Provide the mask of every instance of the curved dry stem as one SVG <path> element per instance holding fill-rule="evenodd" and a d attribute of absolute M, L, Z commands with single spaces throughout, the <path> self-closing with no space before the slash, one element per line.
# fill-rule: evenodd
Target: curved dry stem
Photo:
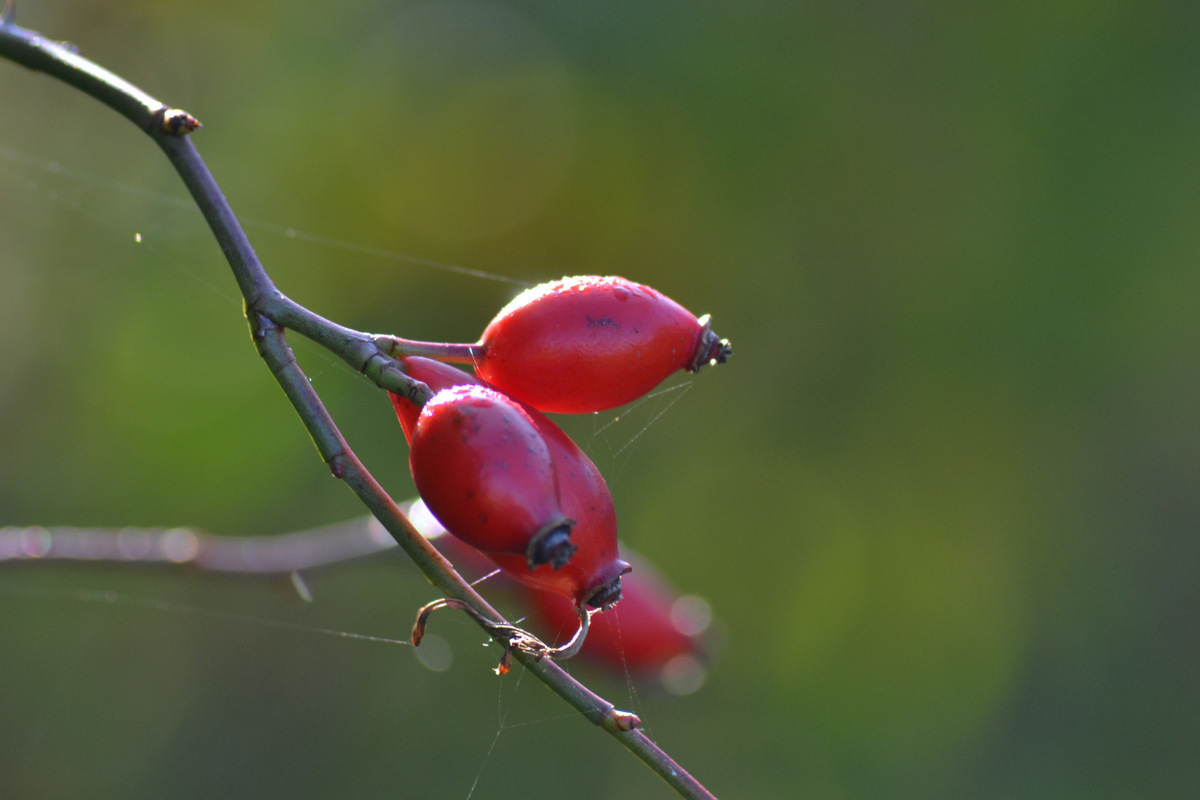
<path fill-rule="evenodd" d="M 498 623 L 491 620 L 464 601 L 453 598 L 441 598 L 425 605 L 419 611 L 411 633 L 411 642 L 417 647 L 423 639 L 429 616 L 435 611 L 445 607 L 466 612 L 475 619 L 478 624 L 494 636 L 506 639 L 506 657 L 511 650 L 526 653 L 536 659 L 548 657 L 559 660 L 569 659 L 577 654 L 585 641 L 590 624 L 590 611 L 577 607 L 580 624 L 573 636 L 561 646 L 552 647 L 530 632 L 506 622 Z"/>

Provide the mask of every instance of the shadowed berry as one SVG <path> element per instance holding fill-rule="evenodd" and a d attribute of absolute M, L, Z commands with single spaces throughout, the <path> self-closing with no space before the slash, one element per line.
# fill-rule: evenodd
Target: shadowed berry
<path fill-rule="evenodd" d="M 452 533 L 480 550 L 518 558 L 530 569 L 544 564 L 553 571 L 566 565 L 575 549 L 569 538 L 574 522 L 561 509 L 553 456 L 533 420 L 514 400 L 483 386 L 459 386 L 438 392 L 422 409 L 411 431 L 410 467 L 417 489 L 434 516 Z"/>
<path fill-rule="evenodd" d="M 621 577 L 630 567 L 620 558 L 617 543 L 617 520 L 611 493 L 599 470 L 581 449 L 552 421 L 536 410 L 527 407 L 523 410 L 533 422 L 547 447 L 556 475 L 560 508 L 575 524 L 570 538 L 576 549 L 568 563 L 556 569 L 549 564 L 532 567 L 517 554 L 501 552 L 478 545 L 496 563 L 525 585 L 565 596 L 577 605 L 587 600 L 594 607 L 611 606 L 620 596 Z M 454 386 L 485 386 L 479 378 L 447 364 L 420 357 L 407 357 L 400 360 L 406 372 L 439 393 Z M 404 432 L 411 438 L 423 412 L 407 399 L 391 394 L 392 401 Z"/>

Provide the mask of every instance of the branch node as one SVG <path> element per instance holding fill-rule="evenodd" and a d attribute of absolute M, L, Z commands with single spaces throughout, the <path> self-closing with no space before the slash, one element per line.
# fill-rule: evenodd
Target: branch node
<path fill-rule="evenodd" d="M 614 725 L 618 731 L 627 732 L 640 728 L 643 725 L 641 719 L 635 713 L 623 711 L 613 708 L 610 714 Z"/>
<path fill-rule="evenodd" d="M 182 137 L 203 126 L 194 116 L 180 109 L 169 109 L 164 106 L 156 112 L 151 121 L 151 129 L 157 126 L 161 133 L 176 137 Z"/>
<path fill-rule="evenodd" d="M 295 353 L 283 341 L 283 328 L 266 314 L 254 310 L 248 303 L 246 312 L 255 346 L 271 371 L 278 378 L 287 368 L 296 363 Z M 272 336 L 278 337 L 283 346 L 277 349 L 272 347 L 267 338 Z"/>
<path fill-rule="evenodd" d="M 432 397 L 434 393 L 428 385 L 410 376 L 392 365 L 385 366 L 384 372 L 394 372 L 400 375 L 403 382 L 407 384 L 408 388 L 406 395 L 407 399 L 415 405 L 422 408 Z"/>
<path fill-rule="evenodd" d="M 419 407 L 423 407 L 433 394 L 432 390 L 424 383 L 408 375 L 392 357 L 381 351 L 376 347 L 359 366 L 359 371 L 381 387 L 405 398 Z M 394 379 L 388 378 L 393 375 Z"/>
<path fill-rule="evenodd" d="M 637 729 L 643 725 L 639 716 L 631 712 L 621 710 L 606 701 L 602 701 L 593 711 L 590 717 L 597 726 L 613 732 L 627 732 Z"/>
<path fill-rule="evenodd" d="M 395 357 L 394 349 L 395 341 L 394 337 L 377 334 L 370 337 L 378 351 L 389 356 Z"/>
<path fill-rule="evenodd" d="M 343 450 L 327 458 L 326 462 L 330 469 L 331 473 L 336 479 L 341 480 L 345 478 L 347 469 L 346 465 L 347 457 L 347 453 Z"/>
<path fill-rule="evenodd" d="M 264 340 L 270 331 L 280 328 L 270 317 L 254 309 L 254 308 L 248 301 L 245 305 L 245 314 L 251 325 L 252 336 L 256 341 L 260 341 Z"/>

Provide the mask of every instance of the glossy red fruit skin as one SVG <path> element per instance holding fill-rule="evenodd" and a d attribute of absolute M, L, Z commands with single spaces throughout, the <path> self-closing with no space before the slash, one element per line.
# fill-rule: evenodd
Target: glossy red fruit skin
<path fill-rule="evenodd" d="M 486 553 L 491 560 L 520 583 L 544 593 L 552 593 L 567 599 L 573 607 L 586 606 L 605 609 L 613 608 L 623 596 L 623 586 L 631 567 L 629 563 L 619 558 L 616 545 L 598 544 L 615 538 L 615 526 L 610 528 L 601 523 L 584 520 L 573 531 L 573 539 L 579 549 L 562 569 L 553 570 L 547 565 L 541 565 L 531 570 L 518 557 L 499 553 Z"/>
<path fill-rule="evenodd" d="M 613 604 L 620 596 L 620 577 L 631 568 L 620 557 L 617 542 L 617 519 L 611 494 L 600 471 L 582 450 L 549 418 L 532 408 L 524 408 L 545 441 L 556 469 L 560 506 L 564 514 L 576 522 L 570 538 L 577 548 L 567 564 L 556 570 L 545 564 L 532 569 L 517 556 L 488 551 L 487 555 L 517 580 L 530 587 L 559 594 L 577 604 L 592 598 L 594 607 Z M 454 386 L 486 385 L 481 379 L 455 367 L 423 357 L 410 356 L 399 360 L 409 375 L 426 383 L 435 393 Z M 407 399 L 392 394 L 391 399 L 402 428 L 409 438 L 421 411 Z"/>
<path fill-rule="evenodd" d="M 458 386 L 489 386 L 486 382 L 472 374 L 454 366 L 427 358 L 416 356 L 409 356 L 398 359 L 406 374 L 427 384 L 434 393 Z M 421 412 L 421 408 L 406 398 L 393 393 L 388 393 L 406 439 L 411 442 L 412 433 Z"/>
<path fill-rule="evenodd" d="M 589 633 L 579 655 L 615 671 L 627 670 L 636 674 L 651 674 L 660 670 L 676 657 L 687 655 L 701 657 L 704 649 L 703 638 L 682 632 L 672 619 L 671 610 L 679 595 L 651 565 L 631 554 L 635 569 L 623 579 L 622 602 L 615 608 L 592 617 Z M 546 592 L 528 592 L 536 628 L 544 629 L 551 637 L 569 635 L 578 623 L 575 612 L 563 598 Z"/>
<path fill-rule="evenodd" d="M 440 391 L 423 407 L 410 434 L 410 467 L 416 488 L 432 513 L 451 533 L 480 550 L 521 559 L 530 567 L 543 563 L 549 568 L 565 566 L 574 548 L 568 540 L 574 522 L 562 511 L 553 456 L 534 422 L 515 401 L 485 386 L 459 386 Z"/>
<path fill-rule="evenodd" d="M 578 276 L 547 283 L 527 290 L 512 301 L 489 323 L 479 342 L 485 353 L 476 366 L 481 379 L 541 411 L 555 413 L 587 413 L 614 408 L 642 397 L 675 371 L 695 368 L 710 358 L 724 360 L 707 325 L 675 302 L 652 288 L 618 277 Z"/>

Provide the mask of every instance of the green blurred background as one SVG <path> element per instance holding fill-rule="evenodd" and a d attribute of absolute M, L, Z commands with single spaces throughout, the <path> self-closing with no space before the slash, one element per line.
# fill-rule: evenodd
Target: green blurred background
<path fill-rule="evenodd" d="M 353 328 L 467 342 L 522 285 L 574 273 L 617 273 L 652 285 L 713 320 L 736 347 L 733 361 L 626 412 L 568 421 L 612 484 L 625 541 L 658 563 L 680 589 L 709 598 L 721 640 L 705 687 L 685 697 L 574 667 L 601 694 L 640 713 L 662 746 L 722 798 L 1188 798 L 1200 796 L 1200 268 L 1200 5 L 1190 2 L 828 3 L 107 2 L 22 0 L 19 18 L 204 121 L 194 138 L 284 293 Z M 226 613 L 400 639 L 432 589 L 399 556 L 309 576 L 316 602 L 306 605 L 285 585 L 151 570 L 25 565 L 0 571 L 0 796 L 17 798 L 252 797 L 671 797 L 658 778 L 525 675 L 496 679 L 479 631 L 453 615 L 435 621 L 457 656 L 447 672 L 426 670 L 409 649 L 239 621 Z M 50 79 L 5 62 L 0 78 L 0 525 L 193 525 L 226 535 L 282 533 L 362 514 L 353 495 L 330 476 L 249 341 L 229 270 L 164 157 L 123 118 Z M 364 461 L 398 499 L 412 495 L 401 434 L 380 392 L 295 336 L 301 361 Z M 504 278 L 489 280 L 380 254 L 376 250 L 465 266 Z M 83 602 L 79 590 L 114 592 L 122 603 Z"/>

